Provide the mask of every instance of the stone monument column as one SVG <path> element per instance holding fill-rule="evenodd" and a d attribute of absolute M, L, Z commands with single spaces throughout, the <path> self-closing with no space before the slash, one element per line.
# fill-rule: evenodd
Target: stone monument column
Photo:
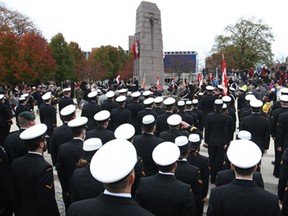
<path fill-rule="evenodd" d="M 162 29 L 161 24 L 161 16 L 160 11 L 156 4 L 150 2 L 142 1 L 139 6 L 137 10 L 136 17 L 136 27 L 135 40 L 138 40 L 139 48 L 139 56 L 135 59 L 134 64 L 134 78 L 138 79 L 140 86 L 145 79 L 145 85 L 149 87 L 151 83 L 156 83 L 157 76 L 159 75 L 160 84 L 163 85 L 164 83 L 164 78 L 163 53 Z"/>

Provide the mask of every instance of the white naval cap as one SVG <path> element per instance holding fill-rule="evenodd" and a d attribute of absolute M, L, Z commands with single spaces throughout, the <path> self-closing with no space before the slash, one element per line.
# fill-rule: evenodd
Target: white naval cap
<path fill-rule="evenodd" d="M 190 134 L 188 138 L 189 141 L 192 142 L 198 142 L 202 139 L 200 139 L 200 135 L 198 134 Z"/>
<path fill-rule="evenodd" d="M 217 84 L 217 88 L 222 89 L 223 89 L 223 87 L 220 83 L 218 86 Z"/>
<path fill-rule="evenodd" d="M 48 92 L 46 93 L 42 96 L 43 101 L 44 100 L 45 101 L 50 99 L 51 97 L 51 92 Z"/>
<path fill-rule="evenodd" d="M 98 92 L 95 90 L 93 91 L 91 91 L 88 95 L 87 94 L 88 98 L 93 98 L 97 96 Z"/>
<path fill-rule="evenodd" d="M 103 183 L 114 183 L 122 179 L 128 175 L 133 169 L 137 161 L 137 155 L 136 150 L 132 143 L 126 140 L 122 139 L 115 139 L 108 142 L 104 145 L 96 152 L 91 161 L 90 166 L 90 171 L 93 177 L 99 181 Z"/>
<path fill-rule="evenodd" d="M 227 109 L 227 105 L 228 104 L 224 103 L 223 102 L 222 109 Z"/>
<path fill-rule="evenodd" d="M 239 87 L 240 92 L 241 91 L 245 91 L 243 87 Z"/>
<path fill-rule="evenodd" d="M 162 103 L 164 99 L 163 98 L 162 96 L 158 96 L 154 99 L 154 103 L 159 104 L 157 103 Z"/>
<path fill-rule="evenodd" d="M 177 114 L 173 114 L 167 118 L 167 123 L 172 126 L 177 126 L 177 125 L 181 124 L 182 120 L 182 117 L 179 115 Z"/>
<path fill-rule="evenodd" d="M 83 150 L 86 151 L 95 151 L 101 147 L 102 146 L 102 142 L 101 139 L 97 138 L 91 138 L 86 140 L 85 140 L 83 144 Z"/>
<path fill-rule="evenodd" d="M 254 108 L 261 108 L 263 106 L 263 102 L 261 100 L 255 99 L 254 100 L 250 100 L 250 101 L 249 105 Z"/>
<path fill-rule="evenodd" d="M 180 155 L 180 151 L 178 146 L 171 142 L 162 142 L 155 147 L 152 153 L 152 157 L 155 163 L 161 166 L 166 166 L 171 165 L 176 162 Z"/>
<path fill-rule="evenodd" d="M 116 139 L 124 139 L 128 140 L 132 138 L 133 137 L 135 133 L 135 129 L 134 126 L 128 123 L 125 123 L 117 127 L 115 131 L 114 130 L 114 135 Z"/>
<path fill-rule="evenodd" d="M 195 105 L 199 103 L 198 99 L 193 99 L 192 102 L 192 104 L 196 104 Z"/>
<path fill-rule="evenodd" d="M 216 99 L 214 102 L 215 105 L 222 105 L 223 103 L 224 102 L 220 99 Z"/>
<path fill-rule="evenodd" d="M 79 117 L 72 120 L 68 122 L 68 126 L 72 128 L 80 127 L 85 126 L 88 121 L 88 118 L 83 116 L 81 117 Z"/>
<path fill-rule="evenodd" d="M 179 136 L 175 138 L 175 144 L 179 147 L 184 146 L 188 144 L 188 138 L 185 136 Z"/>
<path fill-rule="evenodd" d="M 118 93 L 122 94 L 127 92 L 129 90 L 124 88 L 123 88 L 119 90 L 118 89 Z"/>
<path fill-rule="evenodd" d="M 22 95 L 18 98 L 18 101 L 24 101 L 28 99 Z"/>
<path fill-rule="evenodd" d="M 286 103 L 288 102 L 288 95 L 281 95 L 280 97 L 280 101 Z"/>
<path fill-rule="evenodd" d="M 286 87 L 282 87 L 280 90 L 281 94 L 288 94 L 288 88 Z"/>
<path fill-rule="evenodd" d="M 149 90 L 147 90 L 143 92 L 143 96 L 149 96 L 153 93 Z"/>
<path fill-rule="evenodd" d="M 149 105 L 153 103 L 154 101 L 155 100 L 151 97 L 148 98 L 143 101 L 144 106 L 145 105 Z"/>
<path fill-rule="evenodd" d="M 130 95 L 134 98 L 140 97 L 141 93 L 138 91 L 134 92 Z"/>
<path fill-rule="evenodd" d="M 67 92 L 71 91 L 71 88 L 69 86 L 68 88 L 64 88 L 63 91 L 63 92 Z"/>
<path fill-rule="evenodd" d="M 179 101 L 178 101 L 177 105 L 178 107 L 182 107 L 185 106 L 185 101 L 183 100 Z"/>
<path fill-rule="evenodd" d="M 145 115 L 142 119 L 142 124 L 145 125 L 150 125 L 155 123 L 155 117 L 154 116 L 149 114 L 150 115 Z"/>
<path fill-rule="evenodd" d="M 245 96 L 245 100 L 248 101 L 254 100 L 257 98 L 252 94 L 248 94 Z"/>
<path fill-rule="evenodd" d="M 163 103 L 165 104 L 163 105 L 172 105 L 177 101 L 173 98 L 171 97 L 167 97 L 169 98 L 165 99 Z"/>
<path fill-rule="evenodd" d="M 107 98 L 113 98 L 115 95 L 114 91 L 110 91 L 112 90 L 109 91 L 105 94 Z"/>
<path fill-rule="evenodd" d="M 244 130 L 240 130 L 238 134 L 238 138 L 242 140 L 251 140 L 251 133 L 248 131 Z"/>
<path fill-rule="evenodd" d="M 116 99 L 116 102 L 120 103 L 126 101 L 126 96 L 120 95 L 122 96 L 118 96 Z"/>
<path fill-rule="evenodd" d="M 211 91 L 215 90 L 214 89 L 214 87 L 210 85 L 207 85 L 206 88 L 206 90 Z"/>
<path fill-rule="evenodd" d="M 25 130 L 20 134 L 20 138 L 23 140 L 31 140 L 37 138 L 39 138 L 43 136 L 47 130 L 47 126 L 44 124 L 37 124 Z"/>
<path fill-rule="evenodd" d="M 232 140 L 230 144 L 227 151 L 227 156 L 229 160 L 234 166 L 245 169 L 250 168 L 258 164 L 261 159 L 262 155 L 262 153 L 260 149 L 254 142 L 247 140 Z"/>
<path fill-rule="evenodd" d="M 76 106 L 72 104 L 71 104 L 69 105 L 68 105 L 61 109 L 60 114 L 62 116 L 66 116 L 70 115 L 75 112 L 76 108 Z"/>
<path fill-rule="evenodd" d="M 4 97 L 4 94 L 0 94 L 0 99 L 1 101 Z"/>
<path fill-rule="evenodd" d="M 30 97 L 29 96 L 29 94 L 28 93 L 24 93 L 22 96 L 26 98 Z"/>
<path fill-rule="evenodd" d="M 230 87 L 228 88 L 232 91 L 235 91 L 236 89 L 232 87 Z"/>
<path fill-rule="evenodd" d="M 223 96 L 222 98 L 223 102 L 231 102 L 231 100 L 232 100 L 230 96 Z"/>
<path fill-rule="evenodd" d="M 107 110 L 104 110 L 100 111 L 94 115 L 94 120 L 101 122 L 101 121 L 105 121 L 110 118 L 110 112 Z"/>
<path fill-rule="evenodd" d="M 192 105 L 192 101 L 191 100 L 187 100 L 186 103 L 186 105 L 189 105 L 187 106 Z"/>

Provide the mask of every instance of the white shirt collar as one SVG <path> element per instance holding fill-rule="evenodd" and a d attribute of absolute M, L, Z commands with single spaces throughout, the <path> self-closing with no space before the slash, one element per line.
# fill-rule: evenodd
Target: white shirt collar
<path fill-rule="evenodd" d="M 129 193 L 117 193 L 109 192 L 109 191 L 105 189 L 104 192 L 104 194 L 118 197 L 124 197 L 131 198 L 131 194 Z"/>
<path fill-rule="evenodd" d="M 159 174 L 168 175 L 176 175 L 174 173 L 170 172 L 165 172 L 159 171 Z"/>
<path fill-rule="evenodd" d="M 41 153 L 33 151 L 28 151 L 28 153 L 33 154 L 37 154 L 43 156 Z"/>

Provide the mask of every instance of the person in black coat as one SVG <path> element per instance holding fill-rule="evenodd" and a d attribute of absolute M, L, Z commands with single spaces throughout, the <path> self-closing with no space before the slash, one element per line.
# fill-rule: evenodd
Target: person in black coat
<path fill-rule="evenodd" d="M 155 174 L 158 172 L 158 168 L 152 158 L 152 153 L 155 147 L 160 143 L 164 141 L 164 140 L 155 136 L 154 133 L 156 129 L 156 121 L 153 115 L 147 115 L 143 117 L 142 122 L 142 127 L 143 133 L 140 135 L 136 135 L 133 140 L 133 143 L 136 149 L 137 153 L 137 155 L 141 157 L 143 161 L 145 176 L 150 176 Z"/>
<path fill-rule="evenodd" d="M 214 104 L 215 98 L 213 94 L 214 88 L 213 86 L 209 85 L 207 86 L 206 87 L 206 94 L 202 96 L 200 101 L 199 102 L 199 109 L 203 111 L 204 117 L 204 122 L 206 122 L 206 118 L 208 114 L 208 113 L 212 113 L 214 110 Z"/>
<path fill-rule="evenodd" d="M 158 116 L 157 119 L 157 127 L 155 133 L 156 136 L 159 136 L 160 133 L 164 131 L 169 130 L 169 126 L 167 122 L 168 117 L 169 117 L 173 114 L 174 106 L 174 105 L 176 101 L 174 98 L 170 97 L 166 98 L 168 99 L 165 99 L 163 103 L 164 103 L 166 112 L 163 114 Z"/>
<path fill-rule="evenodd" d="M 177 179 L 174 174 L 177 166 L 177 162 L 176 162 L 180 155 L 180 151 L 178 147 L 174 143 L 170 142 L 163 142 L 158 145 L 154 150 L 152 156 L 159 169 L 159 173 L 148 177 L 141 178 L 140 183 L 137 189 L 135 198 L 138 203 L 147 210 L 158 216 L 178 216 L 182 216 L 195 215 L 195 201 L 191 187 L 191 186 Z"/>
<path fill-rule="evenodd" d="M 20 128 L 20 129 L 8 135 L 6 139 L 4 144 L 4 148 L 8 158 L 9 164 L 11 164 L 13 160 L 19 157 L 26 155 L 28 151 L 24 141 L 20 138 L 20 134 L 25 130 L 30 127 L 35 125 L 35 116 L 32 112 L 28 111 L 24 111 L 18 115 L 18 120 Z"/>
<path fill-rule="evenodd" d="M 227 151 L 227 155 L 232 165 L 231 166 L 235 173 L 236 178 L 231 183 L 212 189 L 211 192 L 207 213 L 208 216 L 213 215 L 219 215 L 223 216 L 234 215 L 236 216 L 241 215 L 263 215 L 280 216 L 280 210 L 277 196 L 257 186 L 252 179 L 252 173 L 256 171 L 257 165 L 261 159 L 262 153 L 259 147 L 253 142 L 246 140 L 236 140 L 231 143 Z"/>
<path fill-rule="evenodd" d="M 93 157 L 90 164 L 90 170 L 93 177 L 104 184 L 105 189 L 104 193 L 102 193 L 95 198 L 88 199 L 72 203 L 67 212 L 67 216 L 91 216 L 97 215 L 110 216 L 114 215 L 141 216 L 151 216 L 154 215 L 144 209 L 131 198 L 131 188 L 135 178 L 134 167 L 137 161 L 137 155 L 133 144 L 126 140 L 122 139 L 115 139 L 110 141 L 100 148 Z M 120 155 L 119 152 L 123 152 Z"/>
<path fill-rule="evenodd" d="M 86 138 L 84 139 L 95 138 L 100 138 L 103 144 L 103 145 L 109 141 L 113 139 L 115 139 L 114 133 L 111 131 L 107 129 L 109 125 L 110 117 L 110 112 L 107 110 L 103 110 L 94 115 L 94 118 L 97 123 L 98 126 L 94 129 L 86 133 Z"/>
<path fill-rule="evenodd" d="M 74 119 L 76 115 L 75 113 L 76 107 L 75 105 L 69 105 L 62 109 L 60 113 L 62 121 L 63 121 L 63 125 L 56 127 L 53 131 L 50 141 L 50 152 L 52 160 L 53 165 L 55 166 L 58 155 L 58 153 L 60 146 L 61 145 L 68 142 L 73 139 L 73 134 L 72 130 L 67 126 L 68 122 Z"/>
<path fill-rule="evenodd" d="M 42 96 L 44 103 L 42 103 L 39 110 L 40 118 L 40 122 L 45 124 L 47 127 L 46 139 L 48 144 L 47 149 L 48 147 L 48 151 L 50 154 L 50 138 L 52 135 L 54 129 L 57 125 L 57 123 L 56 108 L 52 105 L 51 104 L 52 96 L 50 92 L 48 92 Z"/>
<path fill-rule="evenodd" d="M 282 204 L 282 216 L 284 216 L 288 214 L 288 148 L 286 148 L 283 153 L 281 163 L 280 171 L 279 175 L 278 188 L 278 197 L 280 201 Z"/>
<path fill-rule="evenodd" d="M 127 123 L 131 123 L 131 112 L 127 109 L 125 107 L 126 96 L 119 96 L 116 99 L 117 104 L 118 102 L 118 108 L 113 109 L 111 112 L 111 120 L 110 124 L 111 124 L 112 131 L 115 131 L 116 128 L 122 124 Z"/>
<path fill-rule="evenodd" d="M 27 100 L 25 97 L 20 97 L 18 100 L 18 104 L 15 109 L 15 113 L 16 123 L 19 128 L 20 128 L 18 120 L 18 118 L 17 118 L 20 113 L 26 111 L 30 111 L 28 107 L 26 106 Z"/>
<path fill-rule="evenodd" d="M 246 107 L 247 109 L 248 105 L 245 98 L 246 97 L 246 93 L 242 87 L 239 88 L 240 91 L 236 99 L 237 99 L 237 112 L 239 125 L 237 126 L 240 126 L 241 118 L 241 110 L 242 110 Z"/>
<path fill-rule="evenodd" d="M 6 138 L 9 134 L 11 125 L 13 124 L 12 121 L 12 115 L 10 111 L 10 107 L 8 107 L 5 103 L 5 99 L 3 94 L 0 94 L 0 144 L 3 148 L 4 144 L 4 142 Z"/>
<path fill-rule="evenodd" d="M 131 114 L 131 122 L 134 127 L 136 131 L 135 133 L 136 135 L 140 135 L 141 133 L 141 126 L 139 124 L 138 119 L 137 117 L 139 112 L 145 109 L 145 108 L 143 104 L 139 102 L 139 98 L 141 94 L 141 93 L 137 91 L 138 92 L 133 92 L 132 95 L 133 101 L 127 105 L 126 109 L 130 110 Z"/>
<path fill-rule="evenodd" d="M 192 165 L 199 168 L 200 170 L 200 175 L 202 182 L 202 192 L 201 199 L 202 203 L 197 204 L 199 205 L 200 204 L 197 209 L 197 213 L 202 214 L 203 214 L 204 204 L 207 200 L 206 198 L 208 193 L 209 183 L 209 163 L 208 158 L 204 156 L 199 153 L 201 140 L 200 136 L 201 135 L 193 133 L 195 134 L 190 134 L 188 138 L 190 147 L 189 154 L 187 158 L 187 162 Z"/>
<path fill-rule="evenodd" d="M 190 185 L 192 189 L 195 200 L 196 210 L 196 214 L 197 216 L 201 216 L 203 215 L 202 208 L 202 181 L 200 176 L 200 172 L 199 168 L 195 166 L 188 163 L 187 160 L 188 155 L 190 150 L 190 145 L 186 136 L 180 136 L 175 139 L 175 144 L 179 147 L 180 151 L 180 156 L 178 160 L 177 161 L 177 168 L 175 172 L 175 175 L 178 180 L 180 180 L 185 183 Z"/>
<path fill-rule="evenodd" d="M 11 166 L 11 177 L 9 189 L 15 215 L 43 216 L 60 215 L 58 209 L 55 197 L 53 174 L 53 167 L 42 157 L 46 147 L 44 135 L 48 127 L 44 124 L 38 124 L 27 129 L 20 134 L 20 138 L 25 141 L 25 143 L 29 151 L 26 155 L 14 160 Z"/>
<path fill-rule="evenodd" d="M 70 182 L 73 172 L 76 167 L 76 165 L 80 158 L 83 146 L 83 142 L 86 134 L 86 125 L 89 120 L 85 117 L 79 117 L 69 122 L 68 125 L 71 129 L 73 133 L 74 137 L 72 140 L 66 143 L 62 144 L 59 148 L 56 164 L 56 168 L 58 175 L 59 180 L 62 188 L 62 195 L 65 206 L 66 212 L 71 202 L 69 194 L 70 186 Z"/>
<path fill-rule="evenodd" d="M 114 100 L 115 93 L 112 91 L 108 91 L 106 94 L 107 100 L 104 101 L 101 105 L 102 110 L 108 110 L 111 114 L 112 109 L 117 108 L 118 106 L 118 105 Z"/>
<path fill-rule="evenodd" d="M 198 122 L 198 129 L 201 131 L 203 131 L 204 126 L 205 122 L 204 121 L 204 114 L 202 110 L 198 109 L 198 99 L 193 99 L 192 102 L 192 109 L 190 104 L 191 103 L 187 101 L 186 104 L 187 108 L 186 111 L 187 113 L 191 113 L 193 115 L 194 112 L 197 116 Z"/>
<path fill-rule="evenodd" d="M 58 104 L 59 112 L 60 113 L 63 108 L 69 105 L 73 105 L 74 103 L 73 99 L 69 96 L 71 96 L 71 89 L 69 86 L 68 88 L 64 88 L 63 91 L 63 97 L 59 100 Z"/>
<path fill-rule="evenodd" d="M 95 90 L 96 91 L 91 91 L 88 95 L 88 97 L 90 101 L 86 104 L 84 105 L 82 109 L 81 116 L 87 117 L 88 119 L 88 120 L 87 127 L 88 125 L 87 131 L 89 131 L 94 129 L 98 126 L 97 125 L 94 119 L 94 115 L 100 111 L 101 111 L 101 106 L 97 104 L 97 91 Z"/>
<path fill-rule="evenodd" d="M 136 127 L 140 128 L 139 133 L 136 135 L 140 135 L 142 131 L 141 130 L 141 126 L 143 117 L 147 115 L 153 115 L 155 119 L 157 119 L 157 115 L 152 109 L 154 101 L 154 99 L 150 97 L 146 99 L 143 102 L 143 103 L 145 107 L 146 108 L 140 111 L 139 112 L 137 116 L 137 118 L 138 126 Z"/>
<path fill-rule="evenodd" d="M 193 114 L 185 112 L 185 101 L 181 100 L 182 101 L 178 101 L 177 104 L 178 110 L 177 114 L 179 114 L 182 118 L 183 121 L 187 122 L 187 123 L 196 127 L 198 127 L 199 123 L 198 125 L 198 117 L 194 112 Z"/>
<path fill-rule="evenodd" d="M 81 158 L 78 163 L 77 166 L 72 175 L 70 185 L 70 194 L 71 202 L 73 202 L 90 198 L 93 198 L 97 196 L 102 192 L 105 190 L 104 185 L 93 177 L 90 171 L 90 162 L 93 156 L 96 152 L 102 145 L 101 139 L 97 138 L 91 138 L 86 140 L 85 140 L 83 144 L 83 150 L 81 156 Z"/>
<path fill-rule="evenodd" d="M 261 150 L 263 154 L 265 154 L 269 148 L 270 138 L 270 123 L 269 119 L 261 115 L 261 108 L 263 104 L 263 102 L 259 100 L 252 100 L 250 104 L 252 108 L 252 114 L 249 116 L 243 118 L 240 124 L 240 130 L 245 130 L 251 133 L 252 138 L 251 141 L 255 142 L 259 147 Z"/>
<path fill-rule="evenodd" d="M 0 215 L 7 216 L 12 216 L 13 214 L 10 202 L 9 201 L 8 185 L 9 179 L 9 175 L 10 167 L 7 156 L 4 149 L 0 146 L 0 177 L 1 175 L 0 182 Z"/>
<path fill-rule="evenodd" d="M 207 115 L 206 122 L 205 135 L 204 139 L 205 145 L 208 149 L 210 169 L 211 183 L 215 182 L 216 175 L 218 171 L 223 169 L 223 164 L 225 156 L 226 150 L 229 144 L 229 132 L 228 128 L 229 122 L 229 117 L 224 114 L 221 111 L 224 102 L 220 99 L 216 99 L 214 107 L 215 107 L 215 111 Z"/>
<path fill-rule="evenodd" d="M 153 110 L 157 115 L 158 116 L 159 116 L 165 113 L 166 112 L 165 109 L 162 108 L 163 102 L 162 104 L 163 100 L 163 97 L 161 96 L 156 96 L 158 97 L 154 98 L 154 105 L 156 105 L 152 108 L 152 112 Z"/>
<path fill-rule="evenodd" d="M 167 122 L 170 128 L 169 130 L 161 132 L 159 136 L 159 138 L 164 139 L 162 140 L 167 141 L 174 142 L 176 137 L 181 136 L 183 135 L 187 137 L 189 136 L 189 132 L 188 131 L 181 128 L 182 126 L 182 120 L 181 116 L 177 114 L 172 114 L 167 120 Z M 186 124 L 188 124 L 187 122 Z"/>
<path fill-rule="evenodd" d="M 276 109 L 273 111 L 270 119 L 271 125 L 271 137 L 273 138 L 274 142 L 274 147 L 275 157 L 273 175 L 278 178 L 279 178 L 280 164 L 282 155 L 285 148 L 281 148 L 283 147 L 283 138 L 281 137 L 283 135 L 287 132 L 284 132 L 283 129 L 283 120 L 281 123 L 280 130 L 279 127 L 279 118 L 280 114 L 287 112 L 288 112 L 288 95 L 281 95 L 280 98 L 281 103 L 281 107 Z M 277 130 L 280 135 L 280 133 L 282 134 L 278 138 L 280 138 L 280 140 L 279 144 L 277 144 L 278 140 L 277 140 L 277 132 Z"/>

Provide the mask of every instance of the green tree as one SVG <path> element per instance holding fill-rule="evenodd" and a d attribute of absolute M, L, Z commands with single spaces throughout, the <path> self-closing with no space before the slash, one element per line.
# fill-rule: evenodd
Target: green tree
<path fill-rule="evenodd" d="M 102 47 L 98 48 L 90 54 L 90 58 L 89 61 L 91 65 L 93 72 L 97 74 L 98 76 L 94 77 L 98 80 L 100 80 L 104 78 L 110 79 L 114 79 L 120 71 L 123 71 L 124 66 L 128 57 L 120 46 L 118 46 L 118 48 L 110 46 L 100 46 Z"/>
<path fill-rule="evenodd" d="M 55 59 L 56 65 L 55 81 L 59 84 L 66 80 L 70 80 L 74 78 L 73 69 L 74 69 L 74 65 L 73 63 L 74 59 L 67 42 L 65 41 L 64 36 L 60 33 L 56 35 L 51 39 L 50 46 L 53 58 Z"/>
<path fill-rule="evenodd" d="M 75 81 L 80 79 L 83 77 L 80 75 L 84 74 L 81 72 L 86 69 L 86 63 L 85 65 L 86 60 L 84 56 L 82 51 L 79 46 L 78 43 L 74 42 L 70 42 L 68 46 L 69 53 L 71 54 L 72 60 L 72 65 L 73 69 L 72 70 L 71 79 Z"/>
<path fill-rule="evenodd" d="M 240 18 L 238 22 L 232 25 L 228 25 L 224 30 L 227 34 L 219 35 L 216 37 L 214 45 L 211 52 L 215 54 L 224 54 L 226 59 L 228 69 L 229 68 L 233 68 L 241 70 L 247 69 L 251 67 L 255 68 L 256 64 L 266 65 L 270 66 L 273 61 L 273 55 L 271 47 L 271 44 L 274 39 L 274 37 L 269 26 L 263 23 L 262 20 L 258 20 L 254 17 L 248 19 Z M 218 55 L 214 56 L 218 58 Z M 218 63 L 220 66 L 221 62 Z M 212 55 L 209 57 L 213 57 Z"/>

